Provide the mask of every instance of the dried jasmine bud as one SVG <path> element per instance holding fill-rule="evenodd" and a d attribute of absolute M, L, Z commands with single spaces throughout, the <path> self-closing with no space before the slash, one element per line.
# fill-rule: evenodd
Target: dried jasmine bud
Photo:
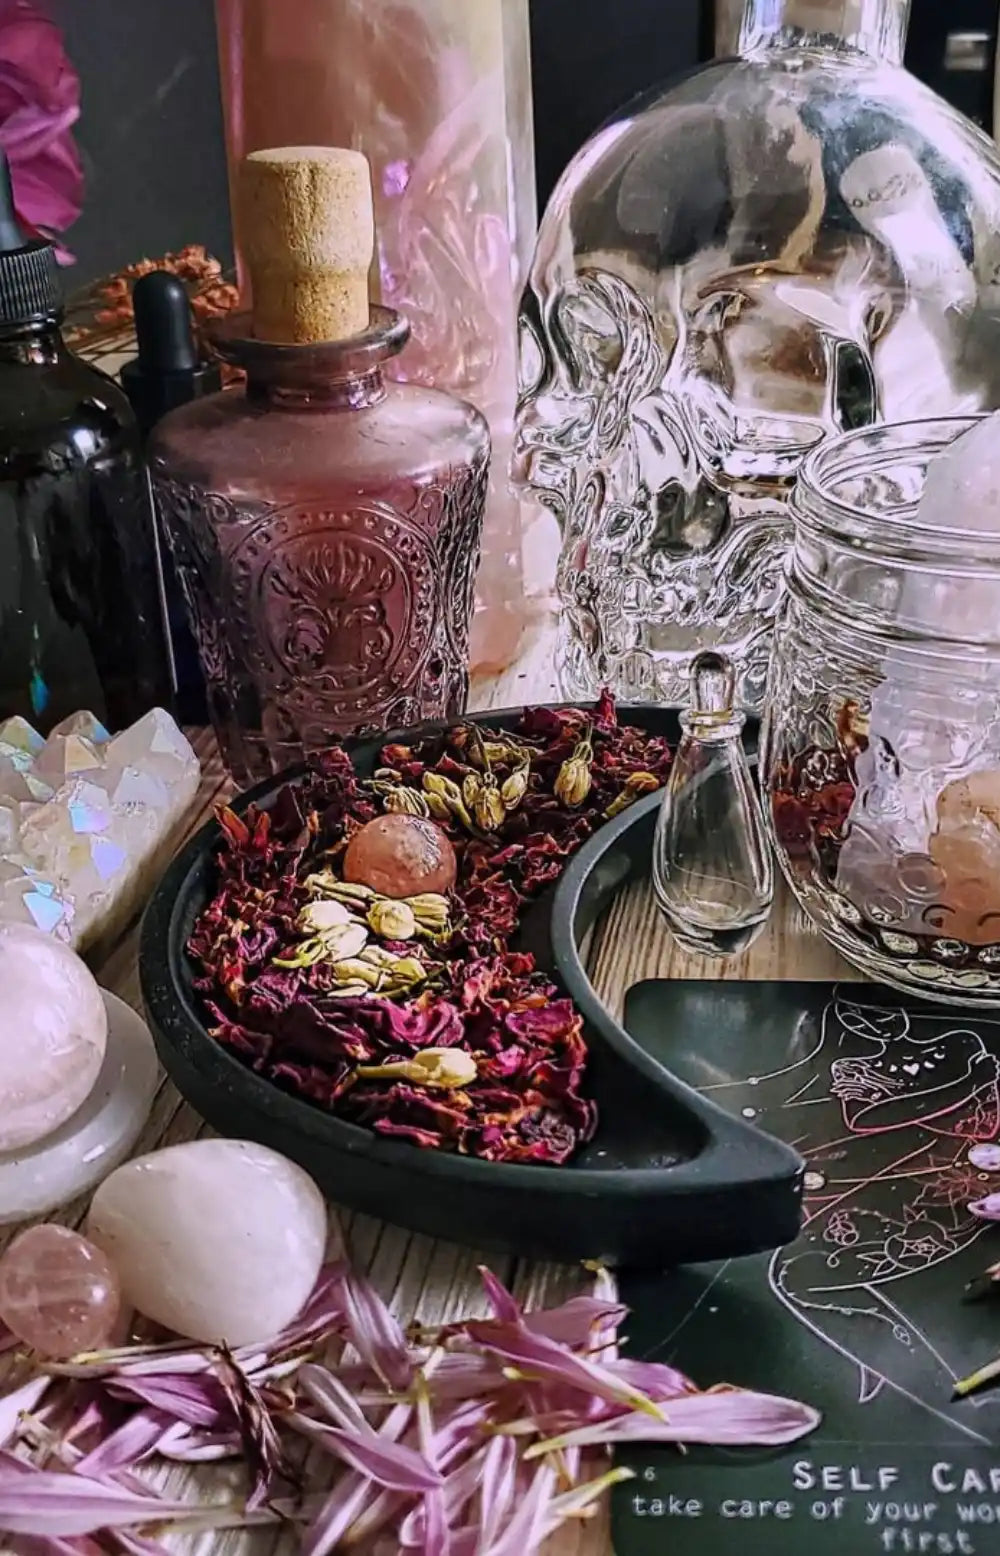
<path fill-rule="evenodd" d="M 465 827 L 472 828 L 472 820 L 463 798 L 462 792 L 454 781 L 440 774 L 426 773 L 423 778 L 424 789 L 428 797 L 436 796 L 448 807 L 450 815 L 456 817 Z"/>
<path fill-rule="evenodd" d="M 413 815 L 428 819 L 431 813 L 427 798 L 417 790 L 407 786 L 390 786 L 384 796 L 384 807 L 387 812 Z"/>
<path fill-rule="evenodd" d="M 502 786 L 500 790 L 501 799 L 507 812 L 513 812 L 520 806 L 527 792 L 530 776 L 530 760 L 525 758 L 518 765 Z"/>
<path fill-rule="evenodd" d="M 382 939 L 397 941 L 404 941 L 413 938 L 417 930 L 417 923 L 413 910 L 403 901 L 379 899 L 368 910 L 367 920 L 369 928 Z"/>
<path fill-rule="evenodd" d="M 591 790 L 593 781 L 591 769 L 594 753 L 590 739 L 587 735 L 577 744 L 571 757 L 564 761 L 557 776 L 554 788 L 556 797 L 566 808 L 577 808 L 585 802 Z"/>
<path fill-rule="evenodd" d="M 287 968 L 298 968 L 312 966 L 322 961 L 340 962 L 356 956 L 368 942 L 368 930 L 366 926 L 355 921 L 326 929 L 301 945 L 292 957 L 275 960 L 275 965 Z"/>
<path fill-rule="evenodd" d="M 352 923 L 351 911 L 342 903 L 331 899 L 320 899 L 309 904 L 302 909 L 297 922 L 300 929 L 306 934 L 321 934 L 332 929 Z"/>
<path fill-rule="evenodd" d="M 372 1080 L 378 1079 L 401 1080 L 438 1089 L 462 1089 L 477 1079 L 478 1069 L 474 1056 L 461 1049 L 438 1048 L 425 1050 L 413 1058 L 377 1066 L 360 1066 L 356 1072 L 357 1078 Z"/>
<path fill-rule="evenodd" d="M 476 824 L 483 832 L 493 832 L 502 827 L 507 813 L 499 790 L 494 782 L 483 784 L 475 802 L 474 813 Z"/>
<path fill-rule="evenodd" d="M 337 878 L 329 870 L 308 876 L 304 884 L 311 895 L 338 901 L 358 910 L 365 910 L 378 894 L 364 885 L 343 882 Z"/>
<path fill-rule="evenodd" d="M 453 819 L 451 809 L 445 800 L 439 795 L 428 792 L 425 797 L 430 817 L 440 822 L 448 823 Z"/>
<path fill-rule="evenodd" d="M 660 780 L 654 775 L 643 771 L 630 776 L 621 792 L 609 806 L 605 812 L 606 819 L 612 819 L 631 806 L 638 798 L 656 791 L 661 787 Z"/>
<path fill-rule="evenodd" d="M 361 958 L 351 957 L 338 960 L 331 968 L 331 973 L 335 981 L 342 986 L 361 984 L 368 992 L 377 989 L 384 978 L 384 973 Z"/>
<path fill-rule="evenodd" d="M 447 897 L 432 893 L 426 893 L 406 900 L 406 904 L 412 912 L 419 928 L 439 934 L 450 930 L 450 907 Z"/>
<path fill-rule="evenodd" d="M 470 773 L 463 779 L 462 788 L 462 798 L 468 810 L 472 811 L 483 788 L 483 779 L 475 773 Z"/>

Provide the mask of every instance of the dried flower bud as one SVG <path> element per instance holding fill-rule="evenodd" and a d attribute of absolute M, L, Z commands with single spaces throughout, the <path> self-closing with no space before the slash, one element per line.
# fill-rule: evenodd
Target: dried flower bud
<path fill-rule="evenodd" d="M 440 932 L 450 927 L 450 906 L 446 897 L 431 893 L 426 893 L 406 900 L 419 927 Z"/>
<path fill-rule="evenodd" d="M 352 922 L 351 912 L 343 903 L 329 899 L 320 899 L 309 904 L 301 910 L 298 920 L 298 926 L 304 933 L 320 935 L 325 932 Z"/>
<path fill-rule="evenodd" d="M 477 1078 L 478 1070 L 475 1058 L 465 1050 L 454 1048 L 426 1049 L 414 1057 L 413 1065 L 423 1072 L 423 1084 L 451 1089 L 467 1086 Z"/>
<path fill-rule="evenodd" d="M 475 803 L 474 812 L 476 823 L 482 831 L 493 832 L 502 827 L 506 817 L 506 811 L 500 792 L 494 783 L 483 785 Z"/>
<path fill-rule="evenodd" d="M 457 784 L 452 780 L 444 775 L 432 772 L 428 772 L 423 775 L 423 786 L 426 793 L 439 795 L 451 807 L 463 804 L 462 794 Z"/>
<path fill-rule="evenodd" d="M 367 990 L 376 990 L 385 976 L 383 972 L 360 959 L 351 957 L 340 959 L 332 966 L 331 971 L 334 980 L 340 985 L 361 984 Z"/>
<path fill-rule="evenodd" d="M 305 885 L 312 895 L 338 901 L 353 907 L 364 908 L 374 900 L 377 894 L 368 887 L 363 885 L 343 882 L 334 877 L 332 872 L 327 871 L 307 877 Z"/>
<path fill-rule="evenodd" d="M 410 940 L 416 933 L 416 921 L 413 911 L 405 902 L 386 899 L 380 899 L 371 905 L 368 912 L 367 921 L 371 931 L 383 939 L 398 941 Z"/>
<path fill-rule="evenodd" d="M 382 971 L 392 971 L 401 959 L 384 947 L 373 944 L 369 944 L 360 954 L 360 959 L 373 967 Z"/>
<path fill-rule="evenodd" d="M 333 998 L 338 999 L 358 998 L 367 996 L 372 991 L 367 983 L 358 980 L 341 983 L 331 992 Z"/>
<path fill-rule="evenodd" d="M 462 798 L 467 808 L 471 811 L 474 807 L 483 787 L 483 779 L 476 774 L 470 773 L 463 779 L 462 788 Z"/>
<path fill-rule="evenodd" d="M 398 959 L 391 971 L 391 975 L 394 980 L 410 986 L 426 981 L 427 975 L 427 968 L 416 957 L 407 957 Z"/>
<path fill-rule="evenodd" d="M 590 762 L 586 757 L 575 754 L 562 764 L 554 786 L 555 795 L 560 802 L 568 808 L 575 808 L 583 804 L 590 792 L 592 785 Z"/>
<path fill-rule="evenodd" d="M 384 796 L 384 807 L 387 812 L 413 815 L 425 818 L 430 817 L 430 809 L 426 797 L 418 791 L 407 786 L 391 786 Z"/>
<path fill-rule="evenodd" d="M 366 946 L 368 939 L 368 929 L 364 924 L 353 922 L 347 925 L 329 929 L 320 936 L 329 960 L 338 962 L 355 957 Z"/>
<path fill-rule="evenodd" d="M 438 821 L 447 823 L 452 820 L 452 811 L 446 801 L 439 795 L 432 793 L 427 793 L 425 797 L 431 817 Z"/>
<path fill-rule="evenodd" d="M 524 759 L 502 785 L 500 792 L 503 805 L 508 812 L 512 812 L 520 806 L 527 792 L 530 776 L 530 763 L 529 759 Z"/>
<path fill-rule="evenodd" d="M 434 773 L 425 773 L 423 779 L 424 790 L 429 798 L 434 795 L 446 804 L 451 815 L 458 818 L 467 828 L 472 826 L 471 817 L 463 799 L 462 792 L 454 781 L 440 774 Z"/>
<path fill-rule="evenodd" d="M 356 1075 L 362 1079 L 408 1080 L 412 1083 L 442 1089 L 460 1089 L 472 1083 L 477 1077 L 478 1072 L 475 1057 L 461 1049 L 438 1048 L 426 1050 L 409 1059 L 378 1066 L 359 1066 Z"/>
<path fill-rule="evenodd" d="M 606 819 L 612 819 L 628 808 L 640 797 L 654 792 L 661 787 L 660 780 L 652 773 L 640 772 L 631 775 L 622 791 L 609 806 L 605 813 Z"/>

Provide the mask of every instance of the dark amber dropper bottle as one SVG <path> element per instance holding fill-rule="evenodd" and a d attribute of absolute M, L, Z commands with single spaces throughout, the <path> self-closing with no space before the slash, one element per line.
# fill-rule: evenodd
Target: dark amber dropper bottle
<path fill-rule="evenodd" d="M 155 705 L 170 705 L 172 690 L 163 619 L 161 576 L 154 521 L 143 469 L 138 431 L 128 400 L 111 379 L 69 352 L 61 333 L 62 306 L 55 253 L 50 242 L 26 239 L 16 220 L 9 169 L 0 156 L 0 721 L 21 714 L 44 734 L 69 714 L 88 709 L 112 730 L 123 729 Z"/>

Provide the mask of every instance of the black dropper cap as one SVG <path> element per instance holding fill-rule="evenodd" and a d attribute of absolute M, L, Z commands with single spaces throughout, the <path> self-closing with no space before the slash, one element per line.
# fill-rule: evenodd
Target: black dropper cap
<path fill-rule="evenodd" d="M 186 288 L 177 276 L 167 271 L 152 271 L 140 279 L 133 289 L 133 305 L 138 356 L 121 369 L 121 382 L 131 402 L 143 433 L 147 433 L 169 410 L 221 389 L 221 367 L 200 357 L 194 337 L 190 304 Z"/>
<path fill-rule="evenodd" d="M 45 239 L 33 240 L 26 238 L 17 219 L 9 164 L 6 155 L 0 150 L 0 324 L 24 325 L 59 318 L 62 301 L 55 247 Z"/>

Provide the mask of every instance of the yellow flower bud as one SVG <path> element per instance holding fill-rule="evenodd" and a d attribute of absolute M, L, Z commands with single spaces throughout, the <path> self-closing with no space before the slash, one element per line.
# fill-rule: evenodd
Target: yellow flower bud
<path fill-rule="evenodd" d="M 530 765 L 529 761 L 523 761 L 507 779 L 502 786 L 500 792 L 503 804 L 508 813 L 516 810 L 523 800 L 527 792 L 530 775 Z"/>
<path fill-rule="evenodd" d="M 415 789 L 405 786 L 396 786 L 388 789 L 384 798 L 385 812 L 407 814 L 425 818 L 431 815 L 427 797 Z"/>
<path fill-rule="evenodd" d="M 350 924 L 352 919 L 349 909 L 342 903 L 337 901 L 320 899 L 309 904 L 301 910 L 298 920 L 298 927 L 306 933 L 321 934 L 334 928 Z"/>
<path fill-rule="evenodd" d="M 401 941 L 410 940 L 416 933 L 416 920 L 413 912 L 406 902 L 387 899 L 380 899 L 372 904 L 368 911 L 367 920 L 370 930 L 383 939 Z"/>
<path fill-rule="evenodd" d="M 503 824 L 506 818 L 506 810 L 499 790 L 493 783 L 482 787 L 476 801 L 474 811 L 476 823 L 482 831 L 491 832 L 498 830 Z"/>
<path fill-rule="evenodd" d="M 558 800 L 568 808 L 576 808 L 583 804 L 591 791 L 592 779 L 590 764 L 584 757 L 574 755 L 562 764 L 554 786 L 555 794 Z"/>

